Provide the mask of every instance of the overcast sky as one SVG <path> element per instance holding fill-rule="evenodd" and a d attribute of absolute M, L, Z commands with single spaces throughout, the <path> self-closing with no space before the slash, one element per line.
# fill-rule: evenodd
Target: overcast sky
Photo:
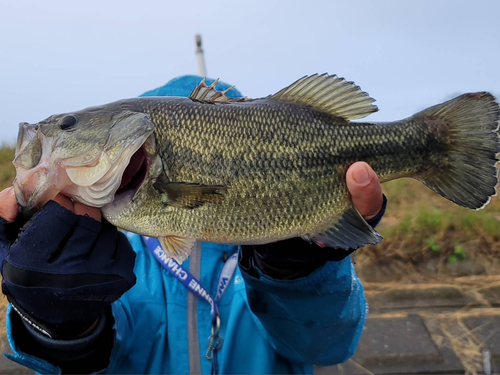
<path fill-rule="evenodd" d="M 17 124 L 22 121 L 37 122 L 55 113 L 61 113 L 137 95 L 162 85 L 175 76 L 197 73 L 194 39 L 196 33 L 202 33 L 208 74 L 235 85 L 243 94 L 252 97 L 261 97 L 275 92 L 306 74 L 330 72 L 356 82 L 375 99 L 381 111 L 367 118 L 375 121 L 396 120 L 464 92 L 489 91 L 500 95 L 500 0 L 358 1 L 175 1 L 123 0 L 47 1 L 0 0 L 0 142 L 14 143 L 17 133 Z"/>

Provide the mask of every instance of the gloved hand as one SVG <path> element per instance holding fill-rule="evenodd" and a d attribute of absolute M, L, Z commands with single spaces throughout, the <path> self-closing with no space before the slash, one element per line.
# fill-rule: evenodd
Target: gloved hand
<path fill-rule="evenodd" d="M 135 254 L 124 234 L 120 232 L 112 225 L 104 220 L 100 222 L 88 216 L 78 215 L 55 202 L 51 201 L 27 223 L 23 224 L 14 219 L 17 211 L 15 199 L 10 188 L 0 193 L 0 262 L 3 276 L 2 290 L 7 296 L 13 307 L 31 327 L 50 337 L 58 339 L 73 339 L 90 329 L 103 313 L 105 308 L 117 299 L 134 285 L 136 280 L 133 270 L 135 259 Z"/>

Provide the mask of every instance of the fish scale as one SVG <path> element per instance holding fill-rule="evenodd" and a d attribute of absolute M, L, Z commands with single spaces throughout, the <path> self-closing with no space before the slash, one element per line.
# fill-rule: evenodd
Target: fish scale
<path fill-rule="evenodd" d="M 155 105 L 149 102 L 156 100 L 147 98 L 137 101 L 141 111 L 149 114 L 155 126 L 157 140 L 170 144 L 168 150 L 163 150 L 162 156 L 167 162 L 167 176 L 173 181 L 192 181 L 207 185 L 220 184 L 231 186 L 222 205 L 202 207 L 196 212 L 177 209 L 167 221 L 178 224 L 173 228 L 173 234 L 182 234 L 183 227 L 190 227 L 198 238 L 239 243 L 249 240 L 249 230 L 260 241 L 267 241 L 286 236 L 318 232 L 327 228 L 332 217 L 338 216 L 346 206 L 338 205 L 342 200 L 347 201 L 347 191 L 345 187 L 345 176 L 335 171 L 342 166 L 344 170 L 356 160 L 364 159 L 382 176 L 387 175 L 386 170 L 396 169 L 391 133 L 386 130 L 391 125 L 380 125 L 364 124 L 348 125 L 345 120 L 284 103 L 275 103 L 267 99 L 238 104 L 228 109 L 222 105 L 205 105 L 193 102 L 188 99 L 178 99 L 175 104 L 158 98 Z M 301 197 L 296 204 L 289 206 L 275 199 L 277 193 L 286 201 L 292 201 L 294 197 Z M 292 120 L 277 123 L 267 122 L 268 112 L 279 118 Z M 363 142 L 357 142 L 359 133 L 365 134 L 370 141 L 365 152 Z M 382 144 L 381 153 L 374 159 L 373 145 Z M 242 196 L 240 192 L 258 198 L 259 204 Z M 414 161 L 398 159 L 398 163 L 406 167 Z M 392 163 L 378 163 L 388 154 Z M 323 202 L 323 208 L 314 204 L 300 204 L 314 201 Z M 253 222 L 258 217 L 264 217 L 263 221 L 269 225 L 259 225 L 259 221 Z M 206 223 L 208 217 L 216 223 L 209 229 Z M 287 142 L 294 143 L 295 147 L 283 147 Z M 306 222 L 316 223 L 310 227 L 304 227 Z M 250 138 L 237 137 L 241 133 Z M 185 121 L 175 121 L 178 117 Z M 286 171 L 294 172 L 291 176 Z M 281 158 L 272 157 L 279 154 Z M 420 139 L 412 142 L 420 143 Z"/>

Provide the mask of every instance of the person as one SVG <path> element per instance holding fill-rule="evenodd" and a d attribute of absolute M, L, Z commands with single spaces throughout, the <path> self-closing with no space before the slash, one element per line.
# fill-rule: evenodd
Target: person
<path fill-rule="evenodd" d="M 234 253 L 238 254 L 238 266 L 218 304 L 220 317 L 220 344 L 214 352 L 207 341 L 212 334 L 211 306 L 189 291 L 159 263 L 147 249 L 144 238 L 136 234 L 120 232 L 102 217 L 99 209 L 85 206 L 59 194 L 26 223 L 20 222 L 13 187 L 0 192 L 0 241 L 3 293 L 7 295 L 10 303 L 7 313 L 7 334 L 13 354 L 6 354 L 10 359 L 41 373 L 177 373 L 313 373 L 313 365 L 331 365 L 346 361 L 356 350 L 367 312 L 362 286 L 355 273 L 349 251 L 319 247 L 297 238 L 256 246 L 236 246 L 197 242 L 191 257 L 182 265 L 213 295 L 218 286 L 219 274 Z M 346 181 L 354 205 L 372 226 L 376 226 L 385 212 L 386 201 L 375 173 L 365 162 L 356 162 L 347 170 Z M 185 76 L 173 80 L 163 87 L 147 94 L 188 96 L 201 77 Z M 220 82 L 216 88 L 222 90 L 230 86 Z"/>

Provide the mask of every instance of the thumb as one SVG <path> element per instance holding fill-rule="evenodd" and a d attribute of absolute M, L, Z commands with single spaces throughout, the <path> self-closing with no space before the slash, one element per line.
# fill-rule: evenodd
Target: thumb
<path fill-rule="evenodd" d="M 18 211 L 17 204 L 13 187 L 9 187 L 0 192 L 0 217 L 4 219 L 4 220 L 8 222 L 12 222 L 16 219 Z"/>
<path fill-rule="evenodd" d="M 348 170 L 346 176 L 346 181 L 348 189 L 351 195 L 353 204 L 365 219 L 368 220 L 377 215 L 382 208 L 383 200 L 381 185 L 376 174 L 368 164 L 364 162 L 355 162 Z"/>

